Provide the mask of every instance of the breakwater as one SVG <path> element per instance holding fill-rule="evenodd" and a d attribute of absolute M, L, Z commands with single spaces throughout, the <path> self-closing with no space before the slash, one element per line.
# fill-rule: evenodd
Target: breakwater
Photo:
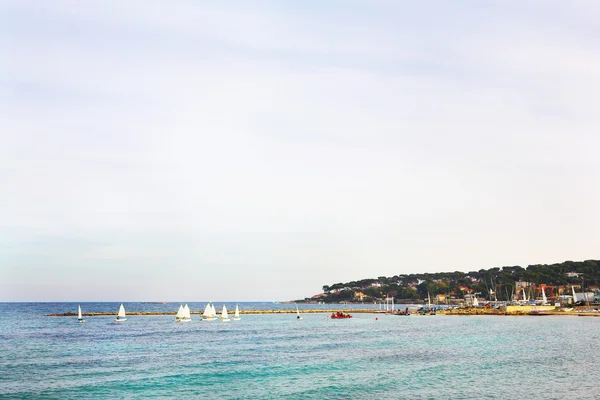
<path fill-rule="evenodd" d="M 562 310 L 551 307 L 529 307 L 525 306 L 519 307 L 511 307 L 491 308 L 456 308 L 444 310 L 438 310 L 436 315 L 462 316 L 485 315 L 508 316 L 531 315 L 579 316 L 600 316 L 600 312 L 593 312 L 582 307 L 578 307 L 573 310 L 569 311 Z M 352 314 L 383 314 L 381 310 L 373 309 L 304 309 L 299 312 L 302 314 L 329 314 L 341 311 Z M 240 314 L 245 315 L 280 314 L 295 314 L 297 310 L 291 309 L 272 309 L 268 310 L 239 310 Z M 176 311 L 128 311 L 127 316 L 153 316 L 176 315 Z M 117 312 L 90 312 L 81 314 L 86 317 L 105 316 L 116 316 Z M 47 316 L 56 317 L 72 317 L 78 314 L 71 312 L 65 313 L 58 313 L 46 314 Z M 411 309 L 410 314 L 414 316 L 419 316 L 417 310 Z M 193 311 L 192 315 L 202 315 L 202 311 Z M 404 315 L 402 314 L 389 314 L 392 315 Z M 233 315 L 230 311 L 228 314 Z"/>
<path fill-rule="evenodd" d="M 253 314 L 295 314 L 297 310 L 276 309 L 278 310 L 240 310 L 239 313 L 248 315 Z M 173 311 L 127 311 L 127 316 L 149 316 L 172 315 L 176 315 L 177 313 Z M 329 313 L 329 314 L 340 311 L 339 309 L 314 309 L 308 310 L 304 309 L 300 311 L 301 314 L 320 313 Z M 116 316 L 117 312 L 89 312 L 87 313 L 82 313 L 82 316 L 92 317 L 97 316 Z M 379 310 L 371 309 L 344 309 L 343 312 L 350 313 L 375 313 Z M 65 313 L 59 313 L 47 314 L 47 316 L 58 317 L 66 317 L 77 316 L 77 313 L 69 312 Z M 193 311 L 191 315 L 202 315 L 202 311 Z M 227 313 L 233 315 L 233 312 Z"/>

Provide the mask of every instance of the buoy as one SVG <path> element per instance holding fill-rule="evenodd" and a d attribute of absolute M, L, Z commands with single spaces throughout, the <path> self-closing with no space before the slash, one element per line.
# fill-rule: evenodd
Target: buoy
<path fill-rule="evenodd" d="M 377 320 L 378 320 L 377 316 L 376 319 Z"/>

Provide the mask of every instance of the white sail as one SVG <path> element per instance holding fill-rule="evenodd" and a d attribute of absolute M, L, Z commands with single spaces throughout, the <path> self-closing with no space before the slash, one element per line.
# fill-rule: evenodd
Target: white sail
<path fill-rule="evenodd" d="M 545 292 L 544 287 L 542 287 L 542 297 L 543 305 L 546 305 L 547 303 L 547 298 Z"/>
<path fill-rule="evenodd" d="M 183 316 L 184 310 L 182 305 L 181 304 L 176 315 L 176 320 L 180 320 L 179 319 L 183 318 Z"/>
<path fill-rule="evenodd" d="M 239 319 L 240 315 L 239 312 L 239 308 L 237 304 L 236 307 L 234 317 L 238 317 Z"/>
<path fill-rule="evenodd" d="M 576 303 L 577 302 L 577 298 L 573 285 L 572 287 L 573 299 L 573 303 Z"/>
<path fill-rule="evenodd" d="M 227 310 L 225 305 L 224 304 L 222 309 L 221 316 L 221 321 L 229 321 Z"/>
<path fill-rule="evenodd" d="M 296 305 L 297 316 L 297 320 L 301 320 L 302 318 L 299 312 L 298 305 Z"/>
<path fill-rule="evenodd" d="M 189 306 L 186 303 L 184 307 L 183 306 L 183 310 L 182 319 L 192 320 L 191 319 L 191 314 Z"/>
<path fill-rule="evenodd" d="M 209 302 L 206 306 L 204 311 L 203 314 L 203 320 L 208 321 L 212 321 L 216 320 L 216 313 L 213 305 Z"/>
<path fill-rule="evenodd" d="M 475 307 L 479 305 L 478 300 L 476 296 L 476 294 L 474 294 L 473 297 L 473 306 Z"/>
<path fill-rule="evenodd" d="M 211 309 L 210 304 L 211 303 L 207 304 L 204 310 L 203 315 L 205 317 L 210 317 L 212 314 L 212 307 Z"/>
<path fill-rule="evenodd" d="M 80 323 L 84 323 L 85 321 L 82 316 L 81 306 L 79 304 L 78 306 L 78 322 Z"/>
<path fill-rule="evenodd" d="M 429 291 L 428 294 L 428 308 L 431 308 L 431 301 Z"/>
<path fill-rule="evenodd" d="M 118 315 L 115 321 L 120 322 L 126 321 L 127 318 L 126 317 L 125 310 L 123 304 L 121 304 L 119 310 Z"/>

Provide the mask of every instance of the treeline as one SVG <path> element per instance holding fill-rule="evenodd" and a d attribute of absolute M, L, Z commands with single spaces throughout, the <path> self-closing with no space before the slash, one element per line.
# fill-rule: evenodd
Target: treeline
<path fill-rule="evenodd" d="M 600 260 L 587 260 L 582 262 L 567 261 L 557 264 L 545 265 L 547 264 L 530 265 L 525 268 L 518 266 L 506 266 L 467 272 L 451 272 L 395 275 L 391 277 L 382 276 L 343 283 L 322 286 L 324 295 L 320 299 L 326 302 L 355 301 L 371 301 L 391 297 L 398 299 L 415 300 L 425 300 L 429 294 L 432 298 L 439 294 L 443 294 L 450 298 L 463 298 L 466 293 L 480 293 L 482 297 L 489 297 L 490 289 L 498 300 L 509 300 L 514 292 L 517 281 L 526 282 L 535 287 L 546 285 L 553 294 L 560 286 L 579 285 L 600 287 Z"/>

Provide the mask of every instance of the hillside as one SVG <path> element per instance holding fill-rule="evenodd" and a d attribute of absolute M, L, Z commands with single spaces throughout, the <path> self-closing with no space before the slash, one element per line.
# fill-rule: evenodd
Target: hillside
<path fill-rule="evenodd" d="M 425 300 L 430 293 L 432 298 L 440 294 L 449 299 L 462 299 L 465 295 L 475 293 L 482 297 L 490 297 L 490 290 L 498 300 L 509 300 L 513 294 L 523 287 L 534 293 L 542 287 L 546 287 L 546 292 L 549 296 L 565 294 L 573 287 L 579 291 L 585 290 L 596 291 L 600 283 L 600 260 L 595 260 L 569 261 L 550 265 L 544 264 L 530 265 L 525 268 L 518 266 L 506 266 L 467 272 L 450 272 L 395 275 L 391 277 L 383 276 L 323 286 L 323 293 L 306 299 L 308 301 L 338 302 L 343 301 L 350 302 L 375 301 L 390 297 L 400 300 Z"/>

